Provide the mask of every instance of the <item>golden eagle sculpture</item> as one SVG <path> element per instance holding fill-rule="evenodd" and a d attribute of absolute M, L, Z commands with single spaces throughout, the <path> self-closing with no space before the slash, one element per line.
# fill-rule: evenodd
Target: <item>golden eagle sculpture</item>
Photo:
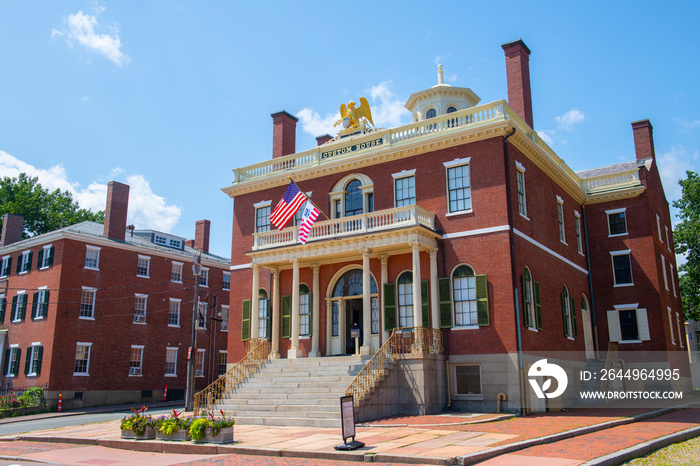
<path fill-rule="evenodd" d="M 337 126 L 342 123 L 344 129 L 350 129 L 359 127 L 361 123 L 359 119 L 364 118 L 370 123 L 374 125 L 372 118 L 370 107 L 365 97 L 360 97 L 360 107 L 355 107 L 356 103 L 352 101 L 349 102 L 347 108 L 345 104 L 341 104 L 340 109 L 340 114 L 341 118 L 335 122 L 334 126 Z"/>

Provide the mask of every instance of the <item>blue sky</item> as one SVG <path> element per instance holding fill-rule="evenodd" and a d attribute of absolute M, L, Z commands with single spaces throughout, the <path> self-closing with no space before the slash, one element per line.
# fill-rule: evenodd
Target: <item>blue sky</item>
<path fill-rule="evenodd" d="M 297 151 L 313 148 L 316 136 L 331 131 L 341 103 L 367 96 L 377 127 L 390 127 L 411 122 L 403 105 L 411 94 L 436 84 L 437 64 L 443 64 L 447 83 L 472 89 L 484 103 L 507 98 L 503 44 L 521 37 L 532 51 L 530 60 L 535 128 L 575 171 L 635 158 L 630 122 L 647 118 L 653 123 L 657 157 L 669 201 L 681 195 L 676 181 L 689 169 L 699 171 L 700 123 L 698 37 L 696 21 L 700 14 L 700 2 L 515 2 L 378 2 L 358 4 L 338 2 L 128 1 L 0 1 L 0 176 L 14 176 L 23 171 L 39 177 L 43 186 L 70 190 L 83 207 L 103 209 L 107 182 L 113 179 L 131 184 L 129 222 L 140 228 L 151 228 L 191 238 L 197 219 L 212 220 L 211 252 L 230 256 L 232 201 L 219 190 L 232 182 L 231 169 L 271 158 L 272 114 L 283 109 L 299 117 Z"/>

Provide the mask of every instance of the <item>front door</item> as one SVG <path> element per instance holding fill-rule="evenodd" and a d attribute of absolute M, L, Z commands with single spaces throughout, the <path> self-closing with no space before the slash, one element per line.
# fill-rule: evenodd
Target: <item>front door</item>
<path fill-rule="evenodd" d="M 345 347 L 346 349 L 345 354 L 355 354 L 356 348 L 355 339 L 350 336 L 353 329 L 358 329 L 360 334 L 359 341 L 359 345 L 362 346 L 364 336 L 362 331 L 363 327 L 363 299 L 351 299 L 345 301 Z"/>
<path fill-rule="evenodd" d="M 583 323 L 584 337 L 586 356 L 587 359 L 595 359 L 595 355 L 593 338 L 593 334 L 591 326 L 591 320 L 590 311 L 582 310 Z"/>

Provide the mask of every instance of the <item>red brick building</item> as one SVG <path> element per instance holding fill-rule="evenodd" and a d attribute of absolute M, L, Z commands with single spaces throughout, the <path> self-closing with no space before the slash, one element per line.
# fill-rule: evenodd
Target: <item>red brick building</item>
<path fill-rule="evenodd" d="M 648 120 L 632 123 L 636 160 L 576 174 L 533 130 L 528 49 L 521 40 L 504 45 L 509 99 L 483 104 L 471 89 L 445 85 L 440 67 L 437 85 L 412 95 L 405 106 L 413 115 L 413 124 L 389 129 L 362 127 L 318 138 L 319 147 L 296 153 L 295 117 L 285 112 L 274 113 L 273 159 L 234 170 L 234 182 L 223 191 L 235 200 L 231 269 L 232 278 L 239 286 L 231 290 L 232 315 L 228 346 L 231 362 L 245 355 L 244 339 L 271 338 L 272 357 L 293 358 L 338 355 L 355 352 L 349 330 L 357 323 L 362 332 L 362 353 L 373 354 L 389 337 L 393 328 L 438 328 L 445 350 L 430 362 L 434 380 L 422 379 L 424 398 L 405 411 L 435 411 L 448 402 L 461 408 L 494 410 L 501 393 L 509 410 L 535 406 L 525 380 L 528 367 L 546 351 L 553 359 L 567 352 L 583 366 L 615 341 L 621 351 L 681 351 L 681 309 L 669 211 L 655 159 L 651 125 Z M 297 242 L 300 215 L 281 231 L 270 224 L 270 214 L 290 184 L 290 177 L 324 213 L 312 227 L 307 244 Z"/>
<path fill-rule="evenodd" d="M 225 369 L 230 279 L 228 259 L 209 253 L 209 220 L 197 221 L 195 239 L 191 240 L 152 230 L 140 230 L 126 226 L 129 186 L 110 181 L 104 225 L 85 222 L 21 241 L 22 217 L 7 214 L 4 220 L 0 253 L 0 337 L 3 349 L 3 385 L 21 388 L 37 385 L 48 388 L 48 398 L 54 406 L 61 391 L 64 409 L 101 404 L 161 400 L 167 384 L 169 399 L 183 398 L 186 384 L 188 348 L 190 344 L 194 291 L 193 260 L 200 250 L 202 271 L 199 290 L 200 321 L 195 352 L 197 356 L 196 387 L 202 389 Z"/>

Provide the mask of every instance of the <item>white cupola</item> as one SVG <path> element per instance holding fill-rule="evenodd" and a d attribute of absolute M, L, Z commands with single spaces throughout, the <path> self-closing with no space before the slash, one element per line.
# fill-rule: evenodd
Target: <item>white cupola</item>
<path fill-rule="evenodd" d="M 470 88 L 454 87 L 448 84 L 444 83 L 444 73 L 442 65 L 438 65 L 438 83 L 434 86 L 428 89 L 412 94 L 409 98 L 405 106 L 413 115 L 413 121 L 415 122 L 466 109 L 477 105 L 480 99 Z"/>

